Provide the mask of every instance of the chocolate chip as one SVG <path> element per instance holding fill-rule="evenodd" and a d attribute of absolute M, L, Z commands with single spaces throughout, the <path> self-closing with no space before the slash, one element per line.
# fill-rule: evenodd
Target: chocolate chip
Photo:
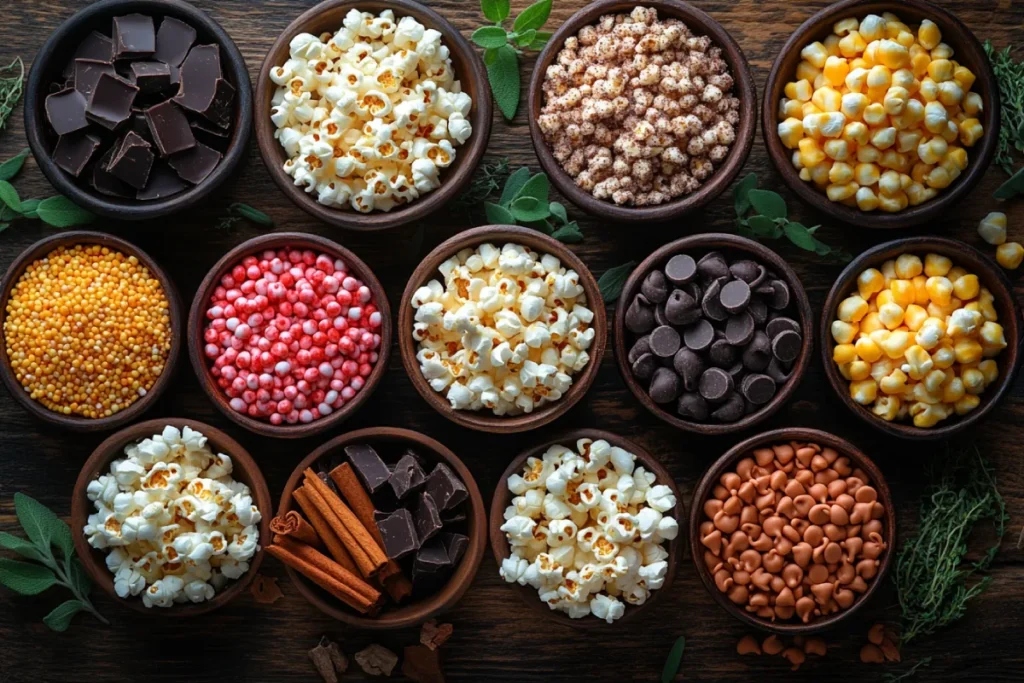
<path fill-rule="evenodd" d="M 727 372 L 733 377 L 734 383 L 738 384 L 747 371 L 747 370 L 742 361 L 740 361 L 727 368 Z"/>
<path fill-rule="evenodd" d="M 671 326 L 663 325 L 653 330 L 650 336 L 650 344 L 653 354 L 661 358 L 665 358 L 673 356 L 680 349 L 680 337 L 678 332 Z"/>
<path fill-rule="evenodd" d="M 679 399 L 677 405 L 677 413 L 682 417 L 701 422 L 706 421 L 709 415 L 709 408 L 707 403 L 703 397 L 696 393 L 685 393 Z"/>
<path fill-rule="evenodd" d="M 656 370 L 652 378 L 648 392 L 652 400 L 656 403 L 662 404 L 674 401 L 679 395 L 681 387 L 681 379 L 672 369 L 661 367 Z"/>
<path fill-rule="evenodd" d="M 705 370 L 700 379 L 699 384 L 699 393 L 709 402 L 716 403 L 724 399 L 728 393 L 732 391 L 734 386 L 734 381 L 731 375 L 720 368 L 713 367 Z"/>
<path fill-rule="evenodd" d="M 637 295 L 633 300 L 626 312 L 625 317 L 625 326 L 632 332 L 636 334 L 642 334 L 650 331 L 655 325 L 653 308 L 643 295 Z"/>
<path fill-rule="evenodd" d="M 670 321 L 666 317 L 664 304 L 659 304 L 654 307 L 654 319 L 657 326 L 670 325 Z"/>
<path fill-rule="evenodd" d="M 755 325 L 752 315 L 745 311 L 730 317 L 727 322 L 725 332 L 727 341 L 734 346 L 744 346 L 752 340 L 755 332 Z"/>
<path fill-rule="evenodd" d="M 797 333 L 790 330 L 784 330 L 772 339 L 772 354 L 782 362 L 794 362 L 799 355 L 802 348 L 802 337 Z"/>
<path fill-rule="evenodd" d="M 721 288 L 720 303 L 725 310 L 732 314 L 738 313 L 746 309 L 751 300 L 751 292 L 748 284 L 740 278 L 727 283 Z"/>
<path fill-rule="evenodd" d="M 728 395 L 723 404 L 712 413 L 712 417 L 721 422 L 726 423 L 736 422 L 744 416 L 745 412 L 745 403 L 743 397 L 735 391 Z"/>
<path fill-rule="evenodd" d="M 697 273 L 697 265 L 693 258 L 686 254 L 679 254 L 672 257 L 665 266 L 664 272 L 666 277 L 673 283 L 679 285 L 689 282 L 694 279 Z"/>
<path fill-rule="evenodd" d="M 681 326 L 691 324 L 700 318 L 701 314 L 701 309 L 696 300 L 690 294 L 683 290 L 675 289 L 669 296 L 665 306 L 665 317 L 672 324 Z"/>
<path fill-rule="evenodd" d="M 628 352 L 628 359 L 630 363 L 634 362 L 640 357 L 650 352 L 650 335 L 646 335 L 637 339 L 637 340 Z"/>
<path fill-rule="evenodd" d="M 757 277 L 760 270 L 762 270 L 761 266 L 752 260 L 745 259 L 734 262 L 730 265 L 729 269 L 732 275 L 748 284 L 754 281 Z"/>
<path fill-rule="evenodd" d="M 783 384 L 788 381 L 791 376 L 789 369 L 784 367 L 782 363 L 776 358 L 773 356 L 765 372 L 778 384 Z"/>
<path fill-rule="evenodd" d="M 796 321 L 788 317 L 778 316 L 768 321 L 766 328 L 767 335 L 774 339 L 779 333 L 788 330 L 801 334 L 801 327 Z"/>
<path fill-rule="evenodd" d="M 683 337 L 685 345 L 691 350 L 699 352 L 709 348 L 714 338 L 714 329 L 710 322 L 702 319 L 687 327 L 684 332 Z"/>
<path fill-rule="evenodd" d="M 758 272 L 756 277 L 752 281 L 748 283 L 752 290 L 754 290 L 762 285 L 768 277 L 768 271 L 762 266 L 758 266 Z"/>
<path fill-rule="evenodd" d="M 663 272 L 659 270 L 653 270 L 645 278 L 641 286 L 641 292 L 647 299 L 653 303 L 664 303 L 667 299 L 670 291 L 669 284 Z"/>
<path fill-rule="evenodd" d="M 673 358 L 673 367 L 682 379 L 684 387 L 688 392 L 692 392 L 697 391 L 700 377 L 704 369 L 704 364 L 699 355 L 695 352 L 688 348 L 681 348 Z"/>
<path fill-rule="evenodd" d="M 772 280 L 770 284 L 774 293 L 768 298 L 766 302 L 769 307 L 775 310 L 782 310 L 788 306 L 790 301 L 790 290 L 788 285 L 781 280 Z"/>
<path fill-rule="evenodd" d="M 762 298 L 752 298 L 746 310 L 750 313 L 754 320 L 756 325 L 762 326 L 766 323 L 768 316 L 768 311 L 767 306 Z"/>
<path fill-rule="evenodd" d="M 759 372 L 766 369 L 772 357 L 771 347 L 771 343 L 767 336 L 764 332 L 757 330 L 751 343 L 747 345 L 742 354 L 741 359 L 744 367 L 751 371 Z"/>
<path fill-rule="evenodd" d="M 699 260 L 697 264 L 697 271 L 705 281 L 729 276 L 730 272 L 728 263 L 720 252 L 712 251 Z"/>
<path fill-rule="evenodd" d="M 731 366 L 735 363 L 737 356 L 737 349 L 725 339 L 718 339 L 712 343 L 709 353 L 709 358 L 714 365 L 721 368 L 727 368 Z"/>
<path fill-rule="evenodd" d="M 754 374 L 746 375 L 741 384 L 741 391 L 743 395 L 751 404 L 762 405 L 766 403 L 775 395 L 776 387 L 775 381 L 766 374 Z"/>
<path fill-rule="evenodd" d="M 632 372 L 635 378 L 641 380 L 647 380 L 651 378 L 659 366 L 658 358 L 651 353 L 646 353 L 631 363 Z"/>
<path fill-rule="evenodd" d="M 719 322 L 726 320 L 730 314 L 721 304 L 720 298 L 722 282 L 718 280 L 711 282 L 705 291 L 702 301 L 702 309 L 706 317 Z"/>

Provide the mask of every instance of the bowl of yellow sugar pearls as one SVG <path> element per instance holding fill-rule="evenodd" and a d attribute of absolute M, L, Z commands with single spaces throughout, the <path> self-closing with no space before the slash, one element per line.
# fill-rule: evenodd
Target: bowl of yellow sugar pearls
<path fill-rule="evenodd" d="M 107 234 L 72 230 L 41 240 L 22 253 L 9 268 L 0 288 L 0 377 L 10 393 L 34 416 L 74 431 L 98 431 L 114 429 L 133 420 L 151 407 L 168 385 L 180 351 L 181 304 L 169 278 L 147 254 L 130 243 Z"/>

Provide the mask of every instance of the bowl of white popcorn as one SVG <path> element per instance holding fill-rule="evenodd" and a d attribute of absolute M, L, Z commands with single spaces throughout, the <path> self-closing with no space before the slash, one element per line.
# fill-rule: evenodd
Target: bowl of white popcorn
<path fill-rule="evenodd" d="M 269 542 L 269 519 L 273 516 L 269 491 L 258 467 L 242 446 L 218 429 L 192 420 L 165 418 L 138 423 L 115 434 L 98 446 L 81 471 L 73 493 L 71 526 L 77 555 L 90 578 L 111 596 L 138 611 L 183 616 L 206 613 L 225 604 L 247 588 L 263 560 L 262 544 Z"/>
<path fill-rule="evenodd" d="M 653 604 L 674 579 L 681 546 L 679 519 L 684 515 L 682 498 L 670 474 L 657 460 L 634 443 L 605 431 L 589 429 L 573 431 L 529 450 L 514 459 L 500 479 L 490 509 L 490 542 L 502 579 L 516 586 L 526 603 L 552 619 L 581 628 L 603 628 L 633 617 L 644 607 Z"/>
<path fill-rule="evenodd" d="M 301 15 L 284 30 L 266 56 L 258 79 L 255 116 L 258 147 L 272 178 L 298 206 L 327 223 L 354 230 L 388 229 L 422 218 L 452 199 L 470 179 L 489 140 L 492 111 L 491 97 L 481 59 L 459 32 L 436 12 L 411 0 L 326 0 Z"/>
<path fill-rule="evenodd" d="M 606 346 L 607 320 L 597 281 L 579 258 L 563 244 L 535 230 L 515 226 L 491 225 L 464 231 L 439 245 L 423 260 L 410 277 L 400 304 L 397 332 L 403 364 L 418 393 L 434 408 L 456 424 L 481 431 L 508 433 L 530 430 L 556 419 L 582 398 L 595 378 Z"/>

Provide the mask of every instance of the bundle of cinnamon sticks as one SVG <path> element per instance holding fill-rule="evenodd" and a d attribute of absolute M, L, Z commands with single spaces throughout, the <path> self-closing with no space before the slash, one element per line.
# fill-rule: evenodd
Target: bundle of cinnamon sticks
<path fill-rule="evenodd" d="M 333 487 L 310 468 L 305 469 L 303 484 L 295 489 L 292 495 L 305 517 L 293 510 L 272 520 L 270 528 L 275 535 L 267 551 L 361 614 L 376 614 L 385 601 L 384 592 L 397 604 L 412 594 L 412 584 L 395 562 L 387 558 L 379 531 L 373 518 L 374 506 L 368 494 L 349 464 L 345 463 L 333 469 L 328 476 Z"/>

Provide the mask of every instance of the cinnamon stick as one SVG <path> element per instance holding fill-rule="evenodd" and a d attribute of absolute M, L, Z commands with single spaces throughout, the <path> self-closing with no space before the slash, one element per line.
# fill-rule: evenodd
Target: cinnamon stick
<path fill-rule="evenodd" d="M 293 538 L 314 547 L 321 547 L 320 539 L 314 527 L 308 522 L 295 510 L 290 510 L 285 515 L 274 517 L 271 521 L 269 527 L 274 534 Z"/>
<path fill-rule="evenodd" d="M 305 487 L 299 487 L 293 492 L 293 496 L 306 515 L 317 534 L 332 557 L 341 565 L 353 573 L 361 573 L 353 559 L 320 512 L 310 499 Z"/>
<path fill-rule="evenodd" d="M 359 520 L 366 528 L 382 550 L 384 546 L 382 537 L 373 516 L 375 508 L 374 504 L 349 463 L 344 463 L 330 471 L 329 475 L 343 497 Z M 399 602 L 411 595 L 413 587 L 411 582 L 403 573 L 396 561 L 390 560 L 378 577 L 393 600 Z"/>
<path fill-rule="evenodd" d="M 275 543 L 297 557 L 329 574 L 339 581 L 349 586 L 357 593 L 368 599 L 372 603 L 377 603 L 382 597 L 380 591 L 365 581 L 357 574 L 351 572 L 310 546 L 284 536 L 280 543 Z"/>
<path fill-rule="evenodd" d="M 310 468 L 305 473 L 306 487 L 312 502 L 319 510 L 352 557 L 363 576 L 367 578 L 374 576 L 387 565 L 387 558 L 363 526 L 352 512 L 341 500 Z"/>
<path fill-rule="evenodd" d="M 302 574 L 340 600 L 362 614 L 368 613 L 374 607 L 374 602 L 320 567 L 297 555 L 282 545 L 272 544 L 267 547 L 267 552 Z M 324 560 L 331 562 L 327 557 L 320 555 Z M 341 568 L 339 564 L 333 563 L 336 567 Z"/>

